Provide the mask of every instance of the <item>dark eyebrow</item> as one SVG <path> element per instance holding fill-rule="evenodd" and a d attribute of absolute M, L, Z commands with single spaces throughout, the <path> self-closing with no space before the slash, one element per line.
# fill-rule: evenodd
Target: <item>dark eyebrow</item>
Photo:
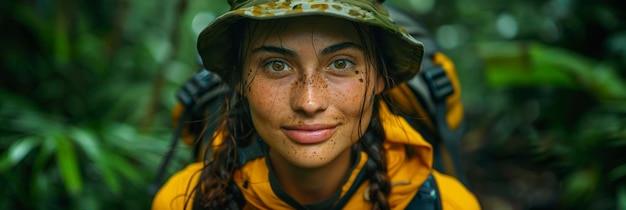
<path fill-rule="evenodd" d="M 320 52 L 322 53 L 320 54 L 325 55 L 335 52 L 345 49 L 350 48 L 355 48 L 362 51 L 363 49 L 363 47 L 354 43 L 350 42 L 344 42 L 340 43 L 327 47 Z"/>
<path fill-rule="evenodd" d="M 351 42 L 342 42 L 325 48 L 321 52 L 322 55 L 326 55 L 335 52 L 349 48 L 355 48 L 359 50 L 364 50 L 361 46 Z M 261 46 L 257 48 L 256 48 L 251 51 L 251 53 L 257 53 L 263 51 L 267 52 L 271 52 L 285 55 L 290 56 L 295 56 L 298 54 L 297 53 L 291 50 L 285 48 L 274 46 Z"/>
<path fill-rule="evenodd" d="M 256 48 L 251 51 L 251 53 L 255 53 L 263 51 L 267 52 L 271 52 L 285 55 L 290 56 L 296 56 L 297 54 L 297 53 L 288 49 L 280 47 L 272 46 L 261 46 L 257 48 Z"/>

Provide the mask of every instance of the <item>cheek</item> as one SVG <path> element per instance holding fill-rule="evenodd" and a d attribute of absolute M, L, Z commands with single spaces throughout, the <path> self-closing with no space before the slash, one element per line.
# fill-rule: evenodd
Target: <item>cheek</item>
<path fill-rule="evenodd" d="M 268 99 L 277 99 L 276 93 L 278 92 L 268 89 L 272 87 L 261 82 L 250 82 L 245 87 L 245 97 L 247 98 L 252 112 L 266 113 L 271 110 L 273 101 Z"/>
<path fill-rule="evenodd" d="M 281 84 L 275 81 L 266 80 L 262 78 L 256 78 L 247 83 L 244 93 L 248 101 L 254 124 L 262 126 L 270 126 L 270 125 L 278 122 L 280 116 L 289 104 L 288 92 L 286 91 L 289 87 L 284 84 Z"/>
<path fill-rule="evenodd" d="M 352 78 L 348 81 L 342 82 L 334 85 L 332 93 L 333 93 L 333 97 L 337 104 L 345 108 L 349 108 L 349 110 L 352 110 L 351 113 L 356 113 L 360 114 L 360 109 L 364 104 L 365 112 L 371 105 L 371 98 L 373 95 L 374 84 L 373 81 L 369 81 L 369 85 L 365 75 L 361 74 L 357 76 L 359 77 Z"/>

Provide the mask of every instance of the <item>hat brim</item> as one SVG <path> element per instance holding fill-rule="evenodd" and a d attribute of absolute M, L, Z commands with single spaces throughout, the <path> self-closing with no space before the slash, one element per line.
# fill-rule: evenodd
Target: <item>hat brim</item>
<path fill-rule="evenodd" d="M 387 68 L 388 73 L 392 80 L 392 86 L 408 80 L 419 72 L 424 49 L 423 44 L 412 37 L 402 28 L 398 26 L 387 16 L 386 11 L 382 11 L 375 5 L 363 1 L 349 0 L 316 1 L 306 0 L 292 0 L 290 1 L 269 2 L 248 6 L 244 5 L 239 8 L 230 11 L 220 16 L 200 33 L 197 47 L 205 68 L 218 74 L 223 78 L 227 78 L 234 68 L 238 50 L 232 33 L 240 33 L 232 31 L 232 26 L 239 21 L 247 19 L 263 20 L 296 17 L 301 16 L 322 15 L 335 17 L 365 24 L 380 32 L 379 40 L 376 40 Z"/>

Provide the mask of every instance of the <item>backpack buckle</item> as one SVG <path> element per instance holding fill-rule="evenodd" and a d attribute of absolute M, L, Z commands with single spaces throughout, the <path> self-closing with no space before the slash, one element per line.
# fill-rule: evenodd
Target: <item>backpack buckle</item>
<path fill-rule="evenodd" d="M 454 89 L 451 82 L 442 66 L 438 65 L 440 66 L 435 66 L 424 70 L 422 76 L 424 80 L 429 87 L 430 92 L 435 102 L 440 102 L 445 100 L 446 98 L 454 93 Z"/>

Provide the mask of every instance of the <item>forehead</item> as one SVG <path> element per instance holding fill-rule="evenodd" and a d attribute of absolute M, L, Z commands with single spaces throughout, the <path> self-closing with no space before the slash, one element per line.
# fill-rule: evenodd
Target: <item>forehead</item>
<path fill-rule="evenodd" d="M 247 36 L 253 40 L 264 40 L 263 43 L 272 42 L 281 42 L 288 38 L 307 37 L 314 40 L 335 39 L 340 39 L 345 41 L 360 42 L 365 28 L 361 25 L 344 19 L 325 16 L 306 16 L 302 17 L 294 17 L 290 18 L 266 20 L 252 21 L 248 24 L 247 31 Z"/>

